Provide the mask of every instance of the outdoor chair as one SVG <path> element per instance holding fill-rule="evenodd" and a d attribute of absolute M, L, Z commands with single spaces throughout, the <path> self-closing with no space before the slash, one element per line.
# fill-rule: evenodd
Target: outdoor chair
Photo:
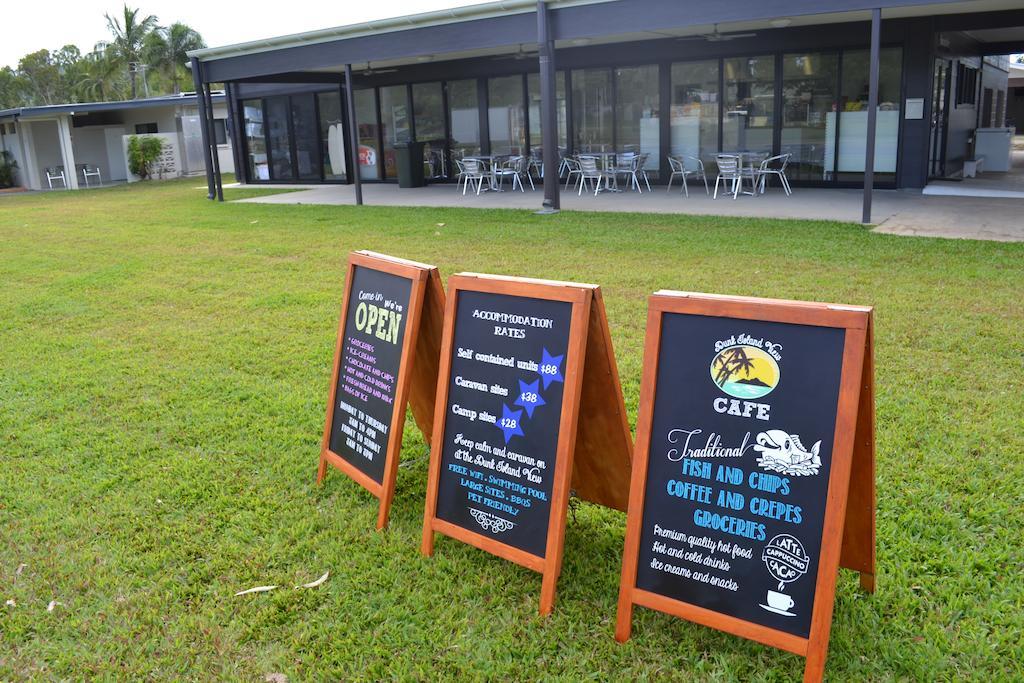
<path fill-rule="evenodd" d="M 743 178 L 742 169 L 742 162 L 740 157 L 726 154 L 719 154 L 715 156 L 718 169 L 715 185 L 714 198 L 717 199 L 718 194 L 719 184 L 722 183 L 724 188 L 726 184 L 731 183 L 728 193 L 732 194 L 733 198 L 736 199 L 742 187 Z"/>
<path fill-rule="evenodd" d="M 483 184 L 486 179 L 486 175 L 483 170 L 483 166 L 481 161 L 477 159 L 467 158 L 462 160 L 463 169 L 462 178 L 463 191 L 462 193 L 464 197 L 470 183 L 476 183 L 476 194 L 479 195 Z"/>
<path fill-rule="evenodd" d="M 525 159 L 521 156 L 514 156 L 508 158 L 502 165 L 494 169 L 493 175 L 497 182 L 499 191 L 502 189 L 503 183 L 505 178 L 511 178 L 512 186 L 512 190 L 515 191 L 517 182 L 521 191 L 526 192 L 521 178 L 525 173 Z M 533 187 L 532 178 L 530 180 L 532 189 Z"/>
<path fill-rule="evenodd" d="M 95 178 L 98 184 L 102 186 L 101 172 L 99 167 L 91 166 L 88 164 L 82 164 L 81 169 L 84 182 L 87 188 L 90 186 L 89 179 L 90 177 Z"/>
<path fill-rule="evenodd" d="M 636 163 L 636 171 L 643 180 L 647 188 L 648 192 L 650 192 L 651 188 L 646 168 L 647 161 L 649 157 L 649 153 L 641 153 Z M 639 183 L 637 183 L 637 188 L 639 191 Z"/>
<path fill-rule="evenodd" d="M 668 159 L 671 171 L 668 184 L 668 191 L 670 191 L 673 180 L 676 176 L 682 178 L 682 190 L 686 197 L 688 197 L 688 177 L 693 176 L 702 179 L 705 186 L 706 194 L 710 195 L 709 187 L 703 162 L 699 157 L 688 155 L 680 155 L 674 157 L 670 155 Z M 687 162 L 690 162 L 690 168 L 687 167 Z"/>
<path fill-rule="evenodd" d="M 562 158 L 567 170 L 565 190 L 568 190 L 573 183 L 573 178 L 576 177 L 576 182 L 573 187 L 580 184 L 582 179 L 582 169 L 578 158 L 566 157 Z"/>
<path fill-rule="evenodd" d="M 456 190 L 458 191 L 463 180 L 465 173 L 465 167 L 462 160 L 455 158 L 454 162 L 456 166 Z"/>
<path fill-rule="evenodd" d="M 606 189 L 610 189 L 612 184 L 618 189 L 617 176 L 613 171 L 607 171 L 603 170 L 598 167 L 598 158 L 590 156 L 581 156 L 579 162 L 581 171 L 580 180 L 580 187 L 578 192 L 578 196 L 582 196 L 582 191 L 584 186 L 588 180 L 594 180 L 594 197 L 601 191 L 601 182 L 604 181 Z"/>
<path fill-rule="evenodd" d="M 637 155 L 631 152 L 616 154 L 609 165 L 608 172 L 614 174 L 616 177 L 621 176 L 629 180 L 630 189 L 632 190 L 635 185 L 639 190 L 639 185 L 636 174 L 637 170 L 636 163 L 638 159 Z"/>
<path fill-rule="evenodd" d="M 49 189 L 53 189 L 53 181 L 60 180 L 66 190 L 67 188 L 67 182 L 63 168 L 59 167 L 55 168 L 47 167 L 45 171 L 46 178 L 48 183 Z"/>
<path fill-rule="evenodd" d="M 536 172 L 537 178 L 543 179 L 544 175 L 543 156 L 541 148 L 531 148 L 530 157 L 526 169 L 528 176 L 532 176 L 533 172 Z"/>
<path fill-rule="evenodd" d="M 763 160 L 758 170 L 758 179 L 759 191 L 763 194 L 765 193 L 766 183 L 769 176 L 777 176 L 787 196 L 791 196 L 792 192 L 785 172 L 792 155 L 789 153 L 774 156 Z"/>
<path fill-rule="evenodd" d="M 562 178 L 563 174 L 567 174 L 570 170 L 569 157 L 565 149 L 559 149 L 559 157 L 558 178 Z"/>

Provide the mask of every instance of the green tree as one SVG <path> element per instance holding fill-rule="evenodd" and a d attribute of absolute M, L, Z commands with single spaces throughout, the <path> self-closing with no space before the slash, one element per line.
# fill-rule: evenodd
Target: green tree
<path fill-rule="evenodd" d="M 18 73 L 9 67 L 4 67 L 0 68 L 0 109 L 13 108 L 22 106 L 24 94 L 24 82 Z"/>
<path fill-rule="evenodd" d="M 104 101 L 120 99 L 124 96 L 125 80 L 121 74 L 121 66 L 116 57 L 106 45 L 101 43 L 97 45 L 94 51 L 81 60 L 77 73 L 77 78 L 73 87 L 76 99 L 80 101 Z"/>
<path fill-rule="evenodd" d="M 24 84 L 24 96 L 23 105 L 48 105 L 60 103 L 61 85 L 61 77 L 57 66 L 48 50 L 43 49 L 26 55 L 19 61 L 18 72 Z"/>
<path fill-rule="evenodd" d="M 122 18 L 115 17 L 105 14 L 108 26 L 113 38 L 111 48 L 121 64 L 127 68 L 129 77 L 131 98 L 135 99 L 137 95 L 137 76 L 147 35 L 157 27 L 157 18 L 153 15 L 140 16 L 138 9 L 133 9 L 124 4 Z"/>
<path fill-rule="evenodd" d="M 199 33 L 185 24 L 176 22 L 167 27 L 158 27 L 147 36 L 144 53 L 146 59 L 171 83 L 173 94 L 178 94 L 189 51 L 207 47 Z"/>

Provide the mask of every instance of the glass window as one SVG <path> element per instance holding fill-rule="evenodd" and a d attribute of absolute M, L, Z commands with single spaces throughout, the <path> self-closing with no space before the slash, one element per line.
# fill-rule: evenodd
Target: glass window
<path fill-rule="evenodd" d="M 429 179 L 437 179 L 447 177 L 447 161 L 444 154 L 445 142 L 444 108 L 443 103 L 443 90 L 440 82 L 414 84 L 412 87 L 413 105 L 413 119 L 417 141 L 425 142 L 424 151 L 424 176 Z"/>
<path fill-rule="evenodd" d="M 612 102 L 611 69 L 586 69 L 572 71 L 572 109 L 574 145 L 575 152 L 610 152 L 614 150 L 612 123 L 613 117 Z"/>
<path fill-rule="evenodd" d="M 719 110 L 719 60 L 705 61 L 673 64 L 671 68 L 671 126 L 670 151 L 672 155 L 697 157 L 707 163 L 713 159 L 718 150 Z M 692 169 L 697 165 L 689 160 L 685 167 Z"/>
<path fill-rule="evenodd" d="M 774 56 L 755 56 L 740 58 L 723 59 L 724 79 L 724 95 L 723 152 L 746 151 L 762 154 L 771 154 L 773 147 L 775 68 Z"/>
<path fill-rule="evenodd" d="M 216 145 L 223 145 L 227 144 L 226 121 L 227 120 L 218 118 L 214 120 L 213 130 L 214 134 L 214 140 Z"/>
<path fill-rule="evenodd" d="M 293 180 L 295 176 L 291 158 L 291 137 L 289 133 L 289 114 L 290 104 L 288 96 L 266 97 L 267 123 L 269 131 L 269 148 L 272 180 Z"/>
<path fill-rule="evenodd" d="M 316 118 L 315 96 L 311 93 L 300 95 L 292 95 L 291 100 L 292 130 L 294 135 L 294 141 L 296 168 L 296 176 L 299 180 L 314 181 L 320 181 L 320 163 L 319 152 L 320 144 Z"/>
<path fill-rule="evenodd" d="M 542 121 L 540 89 L 540 77 L 538 73 L 530 73 L 528 77 L 529 119 L 529 133 L 531 150 L 542 150 Z M 567 144 L 567 109 L 564 72 L 556 72 L 556 101 L 555 106 L 557 127 L 558 131 L 557 144 L 563 152 Z"/>
<path fill-rule="evenodd" d="M 411 140 L 411 125 L 407 86 L 402 85 L 379 88 L 381 121 L 384 140 L 384 178 L 397 178 L 396 154 L 394 148 L 395 142 L 405 142 Z"/>
<path fill-rule="evenodd" d="M 453 155 L 457 158 L 480 153 L 480 126 L 477 89 L 477 82 L 471 79 L 466 80 L 452 81 L 447 83 L 451 138 L 450 145 Z"/>
<path fill-rule="evenodd" d="M 615 69 L 616 89 L 616 143 L 618 152 L 633 152 L 647 156 L 643 168 L 656 171 L 659 166 L 659 144 L 660 138 L 659 115 L 659 96 L 658 67 L 654 65 Z"/>
<path fill-rule="evenodd" d="M 488 119 L 491 150 L 491 154 L 522 154 L 525 147 L 523 88 L 522 75 L 488 78 Z"/>
<path fill-rule="evenodd" d="M 834 130 L 837 104 L 836 89 L 838 74 L 838 55 L 834 53 L 786 54 L 783 59 L 781 153 L 792 155 L 786 176 L 791 180 L 827 181 L 833 178 L 833 163 Z"/>
<path fill-rule="evenodd" d="M 342 115 L 342 111 L 340 94 L 336 92 L 330 93 L 325 92 L 317 94 L 317 102 L 319 113 L 321 154 L 323 178 L 327 180 L 344 180 L 347 176 L 345 156 L 345 147 L 346 143 Z"/>
<path fill-rule="evenodd" d="M 248 178 L 250 182 L 270 180 L 263 115 L 262 99 L 243 100 L 243 111 L 245 146 L 247 153 Z"/>
<path fill-rule="evenodd" d="M 842 81 L 840 87 L 840 109 L 837 171 L 840 180 L 860 181 L 865 167 L 870 54 L 868 50 L 849 50 L 842 54 Z M 902 59 L 901 48 L 883 48 L 880 52 L 879 77 L 879 102 L 877 114 L 875 156 L 875 171 L 880 182 L 894 182 L 899 138 Z M 833 131 L 831 140 L 836 140 Z"/>
<path fill-rule="evenodd" d="M 378 147 L 378 127 L 375 92 L 372 88 L 354 91 L 354 101 L 359 141 L 358 158 L 359 175 L 361 179 L 372 180 L 380 179 L 380 151 Z"/>

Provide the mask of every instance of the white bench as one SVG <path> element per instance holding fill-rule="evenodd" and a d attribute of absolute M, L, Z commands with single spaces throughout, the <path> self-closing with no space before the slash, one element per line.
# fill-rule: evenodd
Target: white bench
<path fill-rule="evenodd" d="M 979 171 L 980 173 L 985 160 L 985 156 L 979 155 L 972 159 L 965 160 L 963 170 L 963 178 L 974 178 Z"/>

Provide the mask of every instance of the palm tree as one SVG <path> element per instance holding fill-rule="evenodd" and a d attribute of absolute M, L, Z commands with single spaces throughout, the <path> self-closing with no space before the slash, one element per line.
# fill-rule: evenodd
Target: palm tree
<path fill-rule="evenodd" d="M 206 47 L 205 43 L 199 33 L 185 24 L 176 22 L 168 27 L 155 29 L 146 38 L 144 53 L 149 63 L 162 72 L 171 83 L 174 94 L 178 94 L 180 90 L 181 70 L 188 59 L 187 52 Z"/>
<path fill-rule="evenodd" d="M 131 9 L 126 4 L 123 8 L 123 19 L 119 19 L 106 14 L 107 25 L 113 37 L 112 48 L 117 58 L 122 64 L 127 65 L 130 82 L 131 99 L 135 99 L 137 95 L 137 65 L 141 62 L 141 58 L 146 36 L 157 27 L 157 16 L 150 15 L 140 18 L 138 9 Z"/>
<path fill-rule="evenodd" d="M 117 99 L 119 94 L 123 93 L 124 81 L 118 76 L 120 69 L 120 64 L 105 45 L 99 44 L 94 52 L 86 56 L 82 61 L 82 67 L 73 86 L 76 94 L 80 101 L 105 101 Z"/>

